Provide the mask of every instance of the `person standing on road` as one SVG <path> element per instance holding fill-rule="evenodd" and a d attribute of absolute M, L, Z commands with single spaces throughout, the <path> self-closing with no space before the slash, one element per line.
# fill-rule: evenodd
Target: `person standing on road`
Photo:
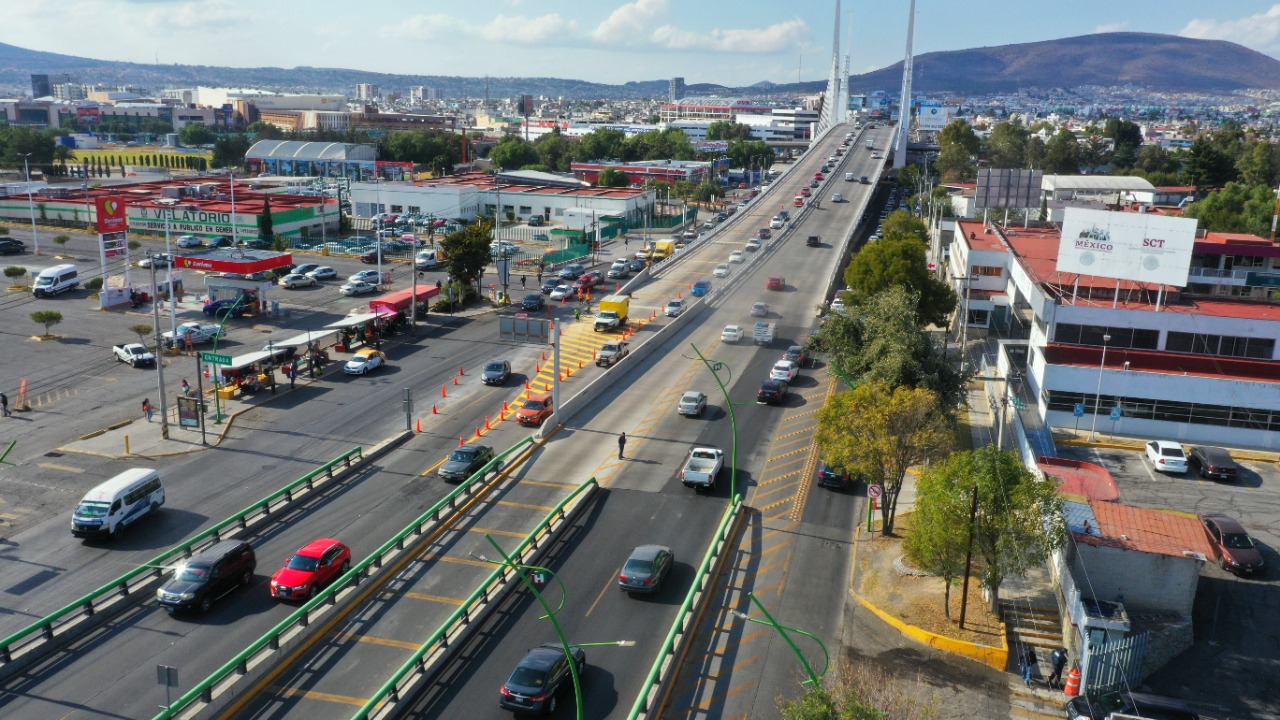
<path fill-rule="evenodd" d="M 4 393 L 0 392 L 0 416 L 5 417 L 10 417 L 10 412 L 8 406 L 8 398 Z"/>
<path fill-rule="evenodd" d="M 1037 661 L 1035 650 L 1032 646 L 1027 646 L 1021 663 L 1022 677 L 1026 686 L 1030 688 L 1032 677 Z"/>
<path fill-rule="evenodd" d="M 191 387 L 186 379 L 184 378 L 181 383 L 181 390 L 183 395 L 186 396 L 190 395 L 191 391 Z"/>
<path fill-rule="evenodd" d="M 1051 655 L 1051 659 L 1052 673 L 1048 679 L 1048 684 L 1051 689 L 1061 686 L 1063 672 L 1068 659 L 1068 651 L 1061 647 L 1054 650 Z"/>
<path fill-rule="evenodd" d="M 290 390 L 294 389 L 298 370 L 298 362 L 296 358 L 291 361 L 289 368 Z"/>
<path fill-rule="evenodd" d="M 526 286 L 527 278 L 523 273 L 520 278 L 521 282 L 522 289 L 526 289 Z"/>
<path fill-rule="evenodd" d="M 149 398 L 145 398 L 142 402 L 142 409 L 145 415 L 147 422 L 152 422 L 152 407 L 150 403 Z"/>
<path fill-rule="evenodd" d="M 618 440 L 618 459 L 624 459 L 624 451 L 626 442 L 626 438 L 625 431 L 619 435 Z"/>

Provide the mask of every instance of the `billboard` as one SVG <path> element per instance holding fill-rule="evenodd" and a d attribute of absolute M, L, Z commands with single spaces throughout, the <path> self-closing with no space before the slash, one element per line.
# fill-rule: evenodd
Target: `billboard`
<path fill-rule="evenodd" d="M 917 118 L 919 130 L 930 131 L 938 131 L 944 129 L 950 120 L 953 108 L 939 105 L 920 105 Z"/>
<path fill-rule="evenodd" d="M 1197 226 L 1197 220 L 1141 213 L 1101 211 L 1067 207 L 1064 214 L 1057 266 L 1059 272 L 1076 273 L 1141 282 L 1159 283 L 1182 287 L 1186 287 Z"/>
<path fill-rule="evenodd" d="M 1040 203 L 1039 199 L 1043 178 L 1043 172 L 1039 170 L 981 168 L 976 179 L 975 208 L 981 209 L 1038 208 Z"/>
<path fill-rule="evenodd" d="M 127 220 L 125 206 L 121 199 L 112 197 L 95 197 L 97 232 L 101 234 L 123 232 L 127 230 Z"/>

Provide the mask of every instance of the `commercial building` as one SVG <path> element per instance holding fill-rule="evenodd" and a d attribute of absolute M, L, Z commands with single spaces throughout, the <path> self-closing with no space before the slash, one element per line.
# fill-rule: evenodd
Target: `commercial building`
<path fill-rule="evenodd" d="M 377 146 L 362 144 L 269 140 L 263 140 L 254 144 L 246 154 L 246 164 L 253 173 L 270 175 L 316 177 L 342 177 L 354 180 L 401 179 L 412 173 L 412 163 L 377 161 Z"/>
<path fill-rule="evenodd" d="M 685 182 L 697 185 L 709 180 L 713 171 L 713 163 L 708 161 L 658 160 L 653 161 L 614 162 L 596 160 L 588 162 L 573 162 L 570 169 L 574 176 L 587 183 L 593 185 L 598 183 L 599 173 L 608 167 L 625 173 L 633 185 L 643 185 L 646 181 Z"/>
<path fill-rule="evenodd" d="M 686 93 L 686 87 L 685 78 L 681 77 L 672 77 L 669 82 L 669 103 L 676 103 L 683 99 Z"/>
<path fill-rule="evenodd" d="M 378 85 L 366 83 L 360 83 L 356 85 L 355 97 L 357 101 L 368 102 L 373 101 L 381 96 L 381 91 Z"/>
<path fill-rule="evenodd" d="M 661 105 L 658 116 L 662 122 L 672 122 L 680 120 L 733 121 L 739 113 L 756 114 L 769 114 L 773 108 L 745 98 L 726 98 L 699 96 L 694 96 Z"/>
<path fill-rule="evenodd" d="M 960 220 L 945 271 L 960 298 L 969 338 L 991 331 L 1021 348 L 1011 364 L 1041 419 L 1050 426 L 1065 428 L 1082 426 L 1106 433 L 1200 443 L 1280 449 L 1280 245 L 1256 236 L 1199 232 L 1193 239 L 1189 268 L 1177 282 L 1142 282 L 1117 278 L 1103 262 L 1095 275 L 1064 271 L 1059 253 L 1062 232 L 1054 226 L 1021 228 L 992 226 Z"/>

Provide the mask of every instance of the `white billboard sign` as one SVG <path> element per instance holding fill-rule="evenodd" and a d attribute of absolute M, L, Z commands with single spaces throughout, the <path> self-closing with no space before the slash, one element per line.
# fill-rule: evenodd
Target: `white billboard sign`
<path fill-rule="evenodd" d="M 1195 219 L 1170 217 L 1145 213 L 1114 212 L 1073 208 L 1066 208 L 1064 217 L 1057 266 L 1059 272 L 1080 274 L 1185 287 L 1189 276 L 1189 268 L 1197 226 Z"/>
<path fill-rule="evenodd" d="M 946 106 L 936 105 L 923 105 L 919 107 L 917 128 L 920 130 L 929 131 L 938 131 L 943 129 L 948 123 L 950 119 L 952 108 Z"/>

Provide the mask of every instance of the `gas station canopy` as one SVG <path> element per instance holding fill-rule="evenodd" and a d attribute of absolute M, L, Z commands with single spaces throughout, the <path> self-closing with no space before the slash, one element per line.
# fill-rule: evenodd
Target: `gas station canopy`
<path fill-rule="evenodd" d="M 251 251 L 235 248 L 218 248 L 195 253 L 176 256 L 174 261 L 175 267 L 188 269 L 241 274 L 247 275 L 256 272 L 270 270 L 291 264 L 293 259 L 290 253 L 257 250 Z"/>

